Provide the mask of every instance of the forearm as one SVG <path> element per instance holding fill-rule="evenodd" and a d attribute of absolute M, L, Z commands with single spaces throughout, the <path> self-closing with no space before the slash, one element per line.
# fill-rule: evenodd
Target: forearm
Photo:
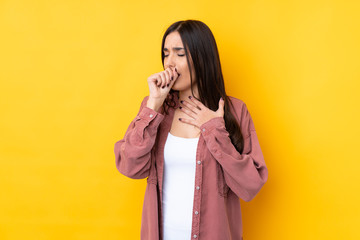
<path fill-rule="evenodd" d="M 201 127 L 204 139 L 210 152 L 223 168 L 225 181 L 226 183 L 236 195 L 246 201 L 249 201 L 256 195 L 267 180 L 268 173 L 256 134 L 254 130 L 250 131 L 250 135 L 244 139 L 246 147 L 244 152 L 240 154 L 232 143 L 228 133 L 225 127 L 225 121 L 221 118 L 214 118 L 202 125 Z"/>
<path fill-rule="evenodd" d="M 129 126 L 125 134 L 124 138 L 115 143 L 114 150 L 116 161 L 116 166 L 119 172 L 128 177 L 137 179 L 148 177 L 150 167 L 151 151 L 154 145 L 158 128 L 164 117 L 162 114 L 145 106 L 145 99 L 138 114 Z"/>

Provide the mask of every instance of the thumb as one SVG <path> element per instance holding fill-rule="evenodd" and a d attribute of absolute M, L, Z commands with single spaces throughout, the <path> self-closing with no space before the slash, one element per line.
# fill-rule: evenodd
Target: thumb
<path fill-rule="evenodd" d="M 222 117 L 224 114 L 224 101 L 222 97 L 221 97 L 219 101 L 219 107 L 217 111 L 217 112 L 221 113 Z"/>

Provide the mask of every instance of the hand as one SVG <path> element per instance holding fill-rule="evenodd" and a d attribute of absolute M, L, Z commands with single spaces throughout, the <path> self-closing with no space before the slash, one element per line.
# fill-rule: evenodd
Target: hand
<path fill-rule="evenodd" d="M 167 96 L 170 90 L 177 79 L 179 75 L 177 72 L 176 68 L 167 68 L 163 71 L 152 75 L 147 79 L 148 82 L 150 94 L 149 93 L 149 98 L 147 104 L 147 106 L 157 111 L 158 109 L 163 103 Z"/>
<path fill-rule="evenodd" d="M 179 120 L 182 122 L 193 125 L 199 128 L 200 130 L 200 126 L 206 122 L 213 118 L 219 117 L 223 117 L 224 115 L 224 100 L 220 97 L 219 103 L 219 107 L 217 111 L 213 111 L 208 108 L 199 101 L 194 98 L 189 96 L 190 101 L 183 100 L 182 102 L 182 106 L 180 106 L 181 111 L 185 113 L 193 119 L 188 119 L 180 118 Z"/>

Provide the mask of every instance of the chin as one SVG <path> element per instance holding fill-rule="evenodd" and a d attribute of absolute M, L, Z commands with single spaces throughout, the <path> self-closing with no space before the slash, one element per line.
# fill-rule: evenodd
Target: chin
<path fill-rule="evenodd" d="M 179 91 L 183 91 L 181 89 L 174 87 L 172 87 L 172 90 Z"/>
<path fill-rule="evenodd" d="M 173 90 L 179 91 L 188 90 L 186 89 L 190 88 L 190 79 L 188 83 L 189 84 L 184 84 L 184 81 L 179 81 L 175 82 L 173 86 L 172 87 Z"/>
<path fill-rule="evenodd" d="M 179 82 L 175 82 L 173 86 L 172 87 L 173 90 L 180 91 L 182 90 L 181 85 L 181 83 L 179 86 Z"/>
<path fill-rule="evenodd" d="M 178 91 L 182 91 L 188 88 L 187 86 L 176 86 L 176 85 L 175 83 L 173 87 L 172 85 L 172 89 Z"/>

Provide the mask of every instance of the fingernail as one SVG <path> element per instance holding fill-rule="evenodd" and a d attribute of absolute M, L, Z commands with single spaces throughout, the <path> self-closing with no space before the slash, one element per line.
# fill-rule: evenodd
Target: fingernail
<path fill-rule="evenodd" d="M 173 80 L 173 76 L 172 75 L 171 80 Z"/>
<path fill-rule="evenodd" d="M 181 100 L 180 103 L 183 103 L 183 100 Z"/>
<path fill-rule="evenodd" d="M 222 100 L 223 100 L 222 96 L 221 99 Z"/>
<path fill-rule="evenodd" d="M 181 121 L 181 118 L 178 119 Z"/>
<path fill-rule="evenodd" d="M 183 107 L 179 106 L 180 109 L 183 109 L 181 108 Z"/>
<path fill-rule="evenodd" d="M 167 84 L 167 87 L 169 87 L 169 84 Z"/>
<path fill-rule="evenodd" d="M 189 96 L 189 100 L 190 99 L 193 97 Z"/>
<path fill-rule="evenodd" d="M 165 86 L 161 87 L 164 88 L 165 88 Z"/>

